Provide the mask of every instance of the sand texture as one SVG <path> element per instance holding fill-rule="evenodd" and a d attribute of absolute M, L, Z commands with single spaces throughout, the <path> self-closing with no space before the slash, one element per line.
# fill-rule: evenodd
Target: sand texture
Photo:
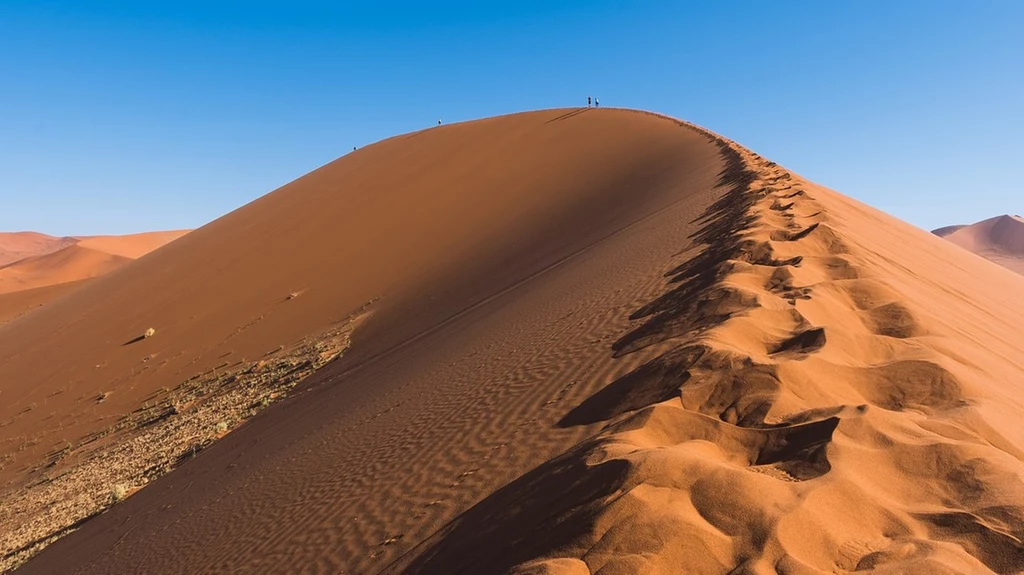
<path fill-rule="evenodd" d="M 18 573 L 221 572 L 617 574 L 622 573 L 1013 573 L 1024 569 L 1024 291 L 1024 279 L 941 239 L 808 181 L 718 135 L 666 118 L 631 110 L 547 110 L 446 126 L 389 139 L 354 152 L 17 321 L 0 326 L 0 543 L 5 569 L 24 562 Z"/>

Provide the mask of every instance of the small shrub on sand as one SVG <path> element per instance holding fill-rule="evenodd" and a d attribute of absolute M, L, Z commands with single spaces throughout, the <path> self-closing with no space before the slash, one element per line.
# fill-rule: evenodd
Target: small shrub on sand
<path fill-rule="evenodd" d="M 126 486 L 122 484 L 118 484 L 113 486 L 111 490 L 111 498 L 114 503 L 122 501 L 128 494 L 128 490 Z"/>

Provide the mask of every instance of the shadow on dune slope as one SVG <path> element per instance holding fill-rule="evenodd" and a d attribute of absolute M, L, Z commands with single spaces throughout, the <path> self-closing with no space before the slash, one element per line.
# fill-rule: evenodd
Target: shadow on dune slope
<path fill-rule="evenodd" d="M 882 269 L 860 247 L 865 227 L 843 237 L 835 220 L 792 174 L 735 145 L 718 140 L 728 166 L 719 185 L 731 187 L 700 219 L 692 240 L 705 245 L 703 252 L 669 271 L 667 291 L 630 316 L 641 323 L 611 345 L 616 358 L 652 347 L 658 354 L 581 402 L 557 423 L 563 427 L 606 424 L 600 432 L 484 499 L 392 566 L 394 573 L 515 573 L 519 574 L 807 572 L 869 570 L 930 573 L 1014 573 L 1024 568 L 1024 490 L 1009 428 L 998 432 L 980 419 L 982 395 L 968 384 L 973 365 L 930 345 L 931 323 L 870 274 Z M 854 208 L 843 216 L 860 217 Z"/>

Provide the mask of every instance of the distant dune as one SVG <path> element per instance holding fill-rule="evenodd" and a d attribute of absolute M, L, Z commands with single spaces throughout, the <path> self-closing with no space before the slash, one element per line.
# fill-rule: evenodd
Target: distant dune
<path fill-rule="evenodd" d="M 79 244 L 73 244 L 62 249 L 45 255 L 29 257 L 7 265 L 0 269 L 0 294 L 41 287 L 100 276 L 109 272 L 132 260 L 132 259 L 83 247 Z"/>
<path fill-rule="evenodd" d="M 180 230 L 114 236 L 54 237 L 32 232 L 0 233 L 0 259 L 10 260 L 0 265 L 0 325 L 37 308 L 60 296 L 85 285 L 85 281 L 108 273 L 174 240 L 188 232 Z"/>
<path fill-rule="evenodd" d="M 0 232 L 0 266 L 4 266 L 10 263 L 29 257 L 44 255 L 74 244 L 76 239 L 68 237 L 55 237 L 34 232 L 20 232 L 8 233 Z"/>
<path fill-rule="evenodd" d="M 1002 215 L 970 225 L 961 225 L 949 226 L 933 230 L 933 233 L 948 240 L 957 245 L 1018 273 L 1024 274 L 1024 218 L 1013 215 Z"/>
<path fill-rule="evenodd" d="M 136 234 L 109 236 L 89 236 L 77 238 L 79 246 L 114 255 L 132 259 L 136 259 L 180 237 L 188 232 L 187 230 L 174 230 L 172 231 L 149 232 Z"/>
<path fill-rule="evenodd" d="M 628 110 L 562 109 L 484 119 L 398 136 L 353 152 L 0 329 L 0 567 L 25 573 L 236 572 L 592 574 L 597 573 L 1015 573 L 1024 569 L 1024 280 L 926 232 L 811 182 L 713 133 L 669 118 Z"/>

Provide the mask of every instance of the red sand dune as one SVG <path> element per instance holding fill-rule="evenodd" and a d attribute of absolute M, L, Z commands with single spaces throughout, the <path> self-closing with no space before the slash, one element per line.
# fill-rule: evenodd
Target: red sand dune
<path fill-rule="evenodd" d="M 0 294 L 25 290 L 100 276 L 120 267 L 132 259 L 83 247 L 79 244 L 74 244 L 59 250 L 45 255 L 26 258 L 0 268 Z"/>
<path fill-rule="evenodd" d="M 65 237 L 59 238 L 34 232 L 16 232 L 12 233 L 0 232 L 0 267 L 24 258 L 42 255 L 53 252 L 76 243 L 75 238 Z"/>
<path fill-rule="evenodd" d="M 157 252 L 0 329 L 0 482 L 0 566 L 13 567 L 41 550 L 19 570 L 24 573 L 197 572 L 623 573 L 1014 572 L 1024 569 L 1024 308 L 1019 299 L 1024 281 L 928 233 L 809 182 L 725 139 L 673 120 L 630 110 L 541 111 L 446 126 L 389 139 L 346 156 L 180 239 Z"/>
<path fill-rule="evenodd" d="M 933 230 L 933 233 L 948 240 L 957 245 L 1018 273 L 1024 274 L 1024 219 L 1019 216 L 1002 215 L 970 225 L 949 226 Z"/>

